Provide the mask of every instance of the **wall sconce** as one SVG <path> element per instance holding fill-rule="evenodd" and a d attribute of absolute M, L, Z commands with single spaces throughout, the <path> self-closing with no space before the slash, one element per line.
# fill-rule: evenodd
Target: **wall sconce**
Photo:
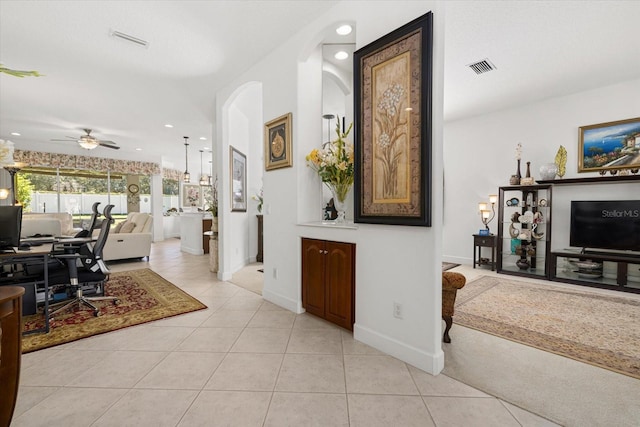
<path fill-rule="evenodd" d="M 186 183 L 190 183 L 190 174 L 188 171 L 188 140 L 189 136 L 185 136 L 183 137 L 185 141 L 184 143 L 185 147 L 185 171 L 183 175 L 183 182 Z"/>
<path fill-rule="evenodd" d="M 489 195 L 489 203 L 483 202 L 478 203 L 478 209 L 481 215 L 482 222 L 485 226 L 485 230 L 480 230 L 479 234 L 491 235 L 489 227 L 489 223 L 492 221 L 495 216 L 495 204 L 497 203 L 498 197 L 497 195 Z M 489 204 L 491 209 L 489 211 Z"/>

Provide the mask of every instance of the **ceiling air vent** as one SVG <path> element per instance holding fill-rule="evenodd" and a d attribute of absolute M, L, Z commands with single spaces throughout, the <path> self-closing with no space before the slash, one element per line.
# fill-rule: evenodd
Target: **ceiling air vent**
<path fill-rule="evenodd" d="M 119 38 L 136 44 L 143 47 L 148 47 L 149 43 L 149 42 L 139 38 L 114 30 L 113 29 L 110 33 L 111 36 Z"/>
<path fill-rule="evenodd" d="M 466 65 L 469 67 L 477 74 L 482 74 L 496 69 L 495 65 L 492 64 L 489 60 L 485 58 L 485 59 L 482 60 L 471 64 Z"/>

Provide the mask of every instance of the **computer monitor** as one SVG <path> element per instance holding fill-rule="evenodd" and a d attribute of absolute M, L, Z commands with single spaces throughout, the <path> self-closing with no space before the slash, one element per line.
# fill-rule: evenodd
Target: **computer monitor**
<path fill-rule="evenodd" d="M 4 250 L 19 246 L 20 242 L 22 215 L 22 206 L 0 206 L 0 250 Z"/>

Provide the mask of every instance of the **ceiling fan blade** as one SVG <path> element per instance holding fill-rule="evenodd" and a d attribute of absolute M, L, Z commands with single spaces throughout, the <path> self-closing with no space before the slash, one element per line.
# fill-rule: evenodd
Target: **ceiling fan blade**
<path fill-rule="evenodd" d="M 105 143 L 105 141 L 98 141 L 98 143 L 99 145 L 107 148 L 115 149 L 117 150 L 121 148 L 113 143 L 113 145 L 108 143 Z"/>
<path fill-rule="evenodd" d="M 113 141 L 107 140 L 97 140 L 100 144 L 114 145 L 118 145 Z"/>
<path fill-rule="evenodd" d="M 72 138 L 68 137 L 71 139 L 52 139 L 49 141 L 62 142 L 76 142 L 76 138 Z"/>

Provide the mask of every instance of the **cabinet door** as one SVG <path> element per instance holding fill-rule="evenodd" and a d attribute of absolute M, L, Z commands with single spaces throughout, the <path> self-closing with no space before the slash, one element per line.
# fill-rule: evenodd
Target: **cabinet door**
<path fill-rule="evenodd" d="M 325 288 L 324 284 L 325 278 L 325 242 L 320 240 L 310 239 L 302 239 L 302 303 L 307 312 L 325 318 Z"/>
<path fill-rule="evenodd" d="M 354 285 L 354 266 L 355 252 L 354 245 L 346 243 L 330 242 L 326 242 L 326 252 L 325 305 L 325 318 L 329 321 L 350 330 L 353 328 L 353 311 L 354 297 L 353 293 Z"/>

